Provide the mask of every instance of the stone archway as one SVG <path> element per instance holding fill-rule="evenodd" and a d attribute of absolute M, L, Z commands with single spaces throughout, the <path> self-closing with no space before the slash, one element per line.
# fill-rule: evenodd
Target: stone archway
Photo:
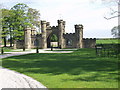
<path fill-rule="evenodd" d="M 47 48 L 50 48 L 51 46 L 51 42 L 55 42 L 58 43 L 58 38 L 56 34 L 50 34 L 47 39 Z"/>
<path fill-rule="evenodd" d="M 50 48 L 50 44 L 51 40 L 50 41 L 51 35 L 49 35 L 47 39 L 47 48 Z"/>

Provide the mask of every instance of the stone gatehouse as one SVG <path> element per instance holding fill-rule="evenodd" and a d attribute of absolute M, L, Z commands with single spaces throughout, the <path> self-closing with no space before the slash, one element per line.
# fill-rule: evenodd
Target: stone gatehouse
<path fill-rule="evenodd" d="M 16 41 L 15 47 L 18 48 L 23 48 L 25 46 L 26 49 L 36 48 L 37 47 L 45 49 L 46 48 L 50 48 L 51 46 L 51 37 L 54 35 L 56 35 L 57 39 L 57 42 L 56 43 L 58 47 L 65 48 L 94 48 L 96 43 L 96 39 L 95 38 L 91 39 L 93 38 L 83 38 L 83 25 L 80 24 L 76 25 L 75 26 L 75 33 L 65 33 L 65 21 L 61 20 L 58 20 L 58 25 L 56 26 L 50 26 L 50 23 L 45 21 L 41 21 L 41 32 L 40 34 L 36 34 L 36 30 L 35 29 L 27 28 L 23 31 L 25 31 L 25 37 L 24 41 Z"/>

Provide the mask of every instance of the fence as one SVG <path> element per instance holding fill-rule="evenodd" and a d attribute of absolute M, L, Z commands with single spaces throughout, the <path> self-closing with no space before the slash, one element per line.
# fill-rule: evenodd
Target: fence
<path fill-rule="evenodd" d="M 106 56 L 104 57 L 108 56 L 106 57 L 112 56 L 116 56 L 120 55 L 120 44 L 97 44 L 95 47 L 96 51 L 96 55 L 99 56 Z"/>

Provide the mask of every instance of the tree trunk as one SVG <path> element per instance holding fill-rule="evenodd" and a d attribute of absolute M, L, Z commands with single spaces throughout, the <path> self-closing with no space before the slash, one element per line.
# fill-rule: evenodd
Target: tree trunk
<path fill-rule="evenodd" d="M 12 47 L 12 37 L 10 37 L 10 47 Z"/>
<path fill-rule="evenodd" d="M 4 47 L 6 47 L 6 37 L 3 37 L 4 43 Z"/>
<path fill-rule="evenodd" d="M 13 44 L 12 38 L 12 34 L 11 27 L 9 28 L 10 30 L 10 47 L 12 47 L 12 42 Z"/>

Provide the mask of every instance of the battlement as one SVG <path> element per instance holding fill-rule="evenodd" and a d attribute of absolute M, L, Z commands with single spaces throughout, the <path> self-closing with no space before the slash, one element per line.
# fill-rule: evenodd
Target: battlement
<path fill-rule="evenodd" d="M 96 38 L 83 38 L 83 40 L 96 40 Z"/>
<path fill-rule="evenodd" d="M 58 29 L 58 26 L 52 26 L 51 29 Z"/>
<path fill-rule="evenodd" d="M 76 24 L 75 27 L 75 29 L 83 29 L 83 25 L 81 24 Z"/>
<path fill-rule="evenodd" d="M 40 24 L 46 24 L 48 23 L 44 20 L 40 22 L 42 23 Z"/>
<path fill-rule="evenodd" d="M 45 24 L 49 27 L 50 26 L 50 22 L 48 22 Z"/>
<path fill-rule="evenodd" d="M 47 30 L 51 30 L 51 26 L 47 27 L 46 31 Z"/>
<path fill-rule="evenodd" d="M 31 36 L 36 36 L 36 34 L 31 34 Z"/>
<path fill-rule="evenodd" d="M 75 35 L 75 33 L 65 33 L 67 34 L 63 34 L 66 35 Z"/>
<path fill-rule="evenodd" d="M 32 29 L 30 27 L 26 27 L 25 30 L 25 31 L 30 30 Z"/>
<path fill-rule="evenodd" d="M 58 20 L 58 24 L 63 23 L 63 25 L 65 25 L 65 21 L 64 21 L 61 19 L 62 20 Z"/>

